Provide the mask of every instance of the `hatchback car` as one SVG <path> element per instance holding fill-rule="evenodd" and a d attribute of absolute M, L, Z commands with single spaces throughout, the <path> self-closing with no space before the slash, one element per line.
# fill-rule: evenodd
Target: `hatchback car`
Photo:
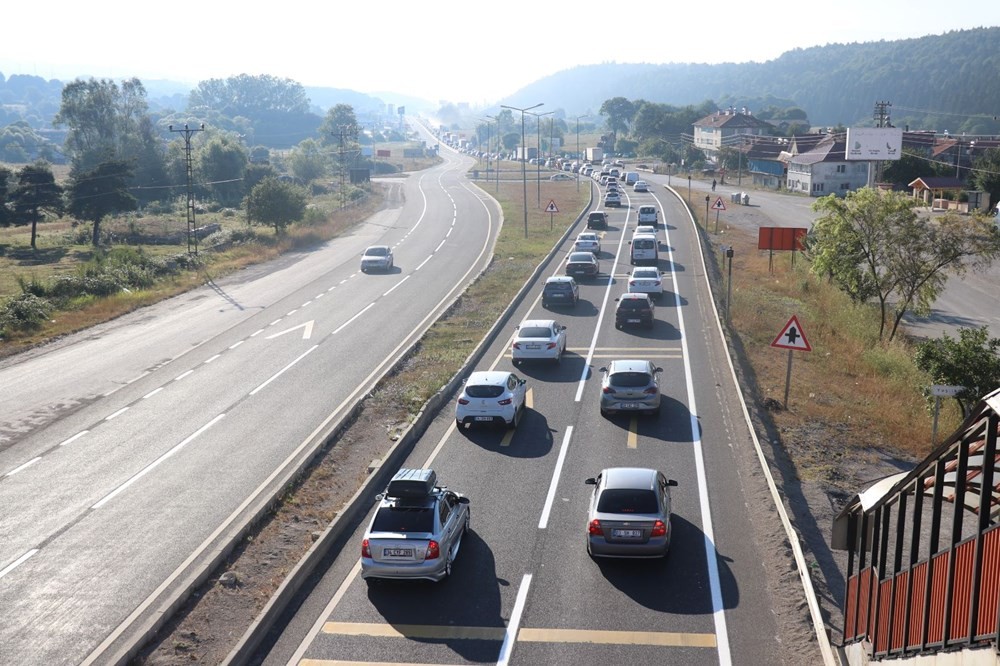
<path fill-rule="evenodd" d="M 574 278 L 567 276 L 553 276 L 546 279 L 543 287 L 542 298 L 542 303 L 543 307 L 550 307 L 554 305 L 566 305 L 575 306 L 579 299 L 579 288 Z"/>
<path fill-rule="evenodd" d="M 512 341 L 511 350 L 513 363 L 517 364 L 526 360 L 551 360 L 558 363 L 566 349 L 567 340 L 566 327 L 553 320 L 525 320 L 517 327 Z"/>
<path fill-rule="evenodd" d="M 626 293 L 617 299 L 617 305 L 615 313 L 615 322 L 616 328 L 622 329 L 627 325 L 642 325 L 652 329 L 655 318 L 655 307 L 649 295 L 642 293 Z"/>
<path fill-rule="evenodd" d="M 628 293 L 640 293 L 647 294 L 656 301 L 663 293 L 662 276 L 659 270 L 654 267 L 635 267 L 629 277 L 627 289 Z"/>
<path fill-rule="evenodd" d="M 600 238 L 596 233 L 588 232 L 584 232 L 579 234 L 574 244 L 574 251 L 588 251 L 598 255 L 600 251 Z"/>
<path fill-rule="evenodd" d="M 593 211 L 588 214 L 587 229 L 607 229 L 608 224 L 607 221 L 607 214 L 603 211 Z"/>
<path fill-rule="evenodd" d="M 448 577 L 464 536 L 468 532 L 470 519 L 469 498 L 443 487 L 436 486 L 436 474 L 431 469 L 400 469 L 389 483 L 384 493 L 378 496 L 379 505 L 363 538 L 361 557 L 361 574 L 363 579 L 424 579 L 436 582 Z"/>
<path fill-rule="evenodd" d="M 594 486 L 587 519 L 587 551 L 593 557 L 615 557 L 660 558 L 667 555 L 671 542 L 671 504 L 670 489 L 678 483 L 656 470 L 644 468 L 607 468 L 596 477 L 587 479 L 585 483 Z"/>
<path fill-rule="evenodd" d="M 614 360 L 607 366 L 599 369 L 604 375 L 601 388 L 600 409 L 602 416 L 620 412 L 641 412 L 652 414 L 658 413 L 661 399 L 658 376 L 662 369 L 645 360 Z"/>
<path fill-rule="evenodd" d="M 387 271 L 393 269 L 393 254 L 390 246 L 380 245 L 367 247 L 361 259 L 361 271 L 365 273 L 371 270 L 383 270 Z"/>
<path fill-rule="evenodd" d="M 639 180 L 634 182 L 633 187 L 633 192 L 648 192 L 648 184 L 643 180 Z"/>
<path fill-rule="evenodd" d="M 606 194 L 603 202 L 605 207 L 621 207 L 621 196 L 615 191 L 611 191 Z"/>
<path fill-rule="evenodd" d="M 656 207 L 652 205 L 640 205 L 638 211 L 637 218 L 639 224 L 649 224 L 656 225 L 658 222 L 658 215 Z"/>
<path fill-rule="evenodd" d="M 600 272 L 600 266 L 599 261 L 593 253 L 589 252 L 571 252 L 568 257 L 565 269 L 566 275 L 592 278 L 598 276 Z"/>
<path fill-rule="evenodd" d="M 461 428 L 468 424 L 501 424 L 514 429 L 520 421 L 525 406 L 526 382 L 514 373 L 505 371 L 478 371 L 472 373 L 466 381 L 456 405 L 456 424 Z"/>

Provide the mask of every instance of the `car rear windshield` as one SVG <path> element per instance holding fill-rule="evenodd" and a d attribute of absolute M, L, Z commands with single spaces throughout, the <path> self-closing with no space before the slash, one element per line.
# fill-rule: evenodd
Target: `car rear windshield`
<path fill-rule="evenodd" d="M 654 249 L 656 245 L 656 241 L 649 239 L 637 239 L 633 241 L 633 247 L 637 249 L 648 250 Z"/>
<path fill-rule="evenodd" d="M 383 247 L 373 247 L 366 250 L 366 255 L 371 256 L 386 256 L 387 252 L 387 249 Z"/>
<path fill-rule="evenodd" d="M 546 327 L 536 327 L 525 327 L 520 329 L 518 337 L 525 338 L 551 338 L 551 330 Z"/>
<path fill-rule="evenodd" d="M 649 305 L 646 300 L 638 299 L 624 299 L 619 302 L 619 309 L 626 310 L 641 310 L 648 309 Z"/>
<path fill-rule="evenodd" d="M 604 221 L 605 217 L 604 213 L 596 212 L 590 214 L 589 219 L 591 221 Z"/>
<path fill-rule="evenodd" d="M 555 282 L 546 284 L 544 289 L 549 292 L 556 291 L 570 291 L 571 287 L 569 283 L 561 282 Z"/>
<path fill-rule="evenodd" d="M 379 508 L 372 525 L 372 531 L 385 532 L 430 533 L 434 528 L 434 519 L 433 507 L 392 506 Z"/>
<path fill-rule="evenodd" d="M 468 396 L 476 398 L 495 398 L 501 396 L 504 391 L 504 387 L 497 385 L 467 385 L 465 391 Z"/>
<path fill-rule="evenodd" d="M 652 490 L 632 489 L 607 489 L 601 494 L 598 504 L 597 510 L 602 513 L 629 514 L 653 514 L 658 512 L 656 496 Z"/>
<path fill-rule="evenodd" d="M 651 206 L 642 206 L 639 210 L 640 215 L 641 214 L 650 214 L 655 213 L 655 209 Z"/>
<path fill-rule="evenodd" d="M 572 253 L 570 256 L 570 261 L 573 262 L 592 263 L 593 259 L 593 255 L 589 253 Z"/>
<path fill-rule="evenodd" d="M 649 385 L 651 381 L 650 374 L 642 372 L 620 372 L 612 375 L 609 381 L 614 386 L 626 388 L 637 388 Z"/>

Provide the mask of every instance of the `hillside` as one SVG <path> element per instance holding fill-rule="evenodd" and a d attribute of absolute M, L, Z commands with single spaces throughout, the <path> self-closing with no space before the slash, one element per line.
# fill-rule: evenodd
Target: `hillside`
<path fill-rule="evenodd" d="M 618 96 L 674 105 L 697 105 L 709 99 L 723 105 L 756 107 L 754 102 L 766 97 L 788 99 L 804 109 L 815 125 L 870 124 L 875 100 L 892 101 L 892 122 L 896 126 L 975 134 L 1000 134 L 997 111 L 1000 107 L 1000 89 L 995 84 L 995 73 L 1000 70 L 1000 26 L 957 31 L 907 40 L 828 45 L 790 51 L 773 60 L 762 63 L 688 64 L 606 64 L 581 66 L 555 74 L 526 86 L 503 102 L 515 105 L 543 101 L 572 113 L 596 113 L 604 100 Z"/>

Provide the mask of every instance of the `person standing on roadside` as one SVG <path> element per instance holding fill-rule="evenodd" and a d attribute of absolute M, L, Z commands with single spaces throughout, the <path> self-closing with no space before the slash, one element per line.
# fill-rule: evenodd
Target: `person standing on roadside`
<path fill-rule="evenodd" d="M 714 179 L 713 178 L 712 185 L 712 191 L 714 192 L 716 189 L 717 181 Z"/>

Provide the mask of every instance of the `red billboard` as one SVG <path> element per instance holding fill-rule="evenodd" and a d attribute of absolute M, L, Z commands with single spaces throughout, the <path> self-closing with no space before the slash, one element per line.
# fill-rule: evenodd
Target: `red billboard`
<path fill-rule="evenodd" d="M 758 250 L 804 251 L 804 239 L 808 232 L 808 228 L 763 227 L 759 227 Z"/>

